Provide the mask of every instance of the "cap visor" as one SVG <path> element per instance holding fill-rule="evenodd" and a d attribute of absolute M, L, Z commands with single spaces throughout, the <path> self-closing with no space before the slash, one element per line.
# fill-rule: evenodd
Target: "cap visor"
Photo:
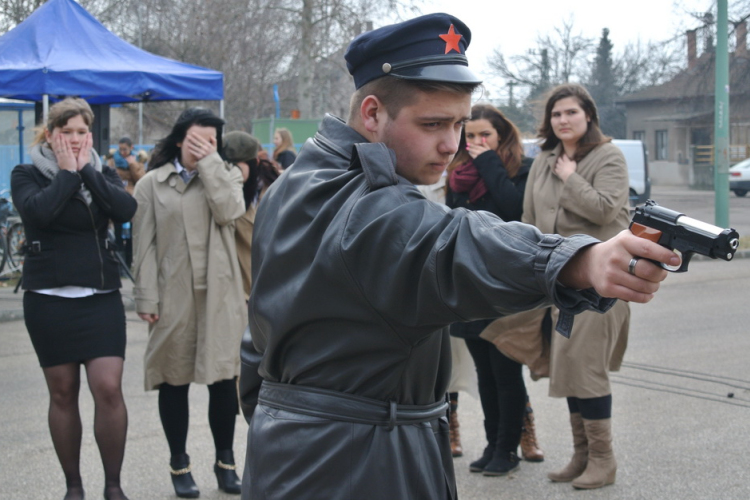
<path fill-rule="evenodd" d="M 477 77 L 467 66 L 461 65 L 456 65 L 446 64 L 444 65 L 416 66 L 401 69 L 391 72 L 390 75 L 396 77 L 409 80 L 420 80 L 451 83 L 482 84 L 482 80 Z"/>

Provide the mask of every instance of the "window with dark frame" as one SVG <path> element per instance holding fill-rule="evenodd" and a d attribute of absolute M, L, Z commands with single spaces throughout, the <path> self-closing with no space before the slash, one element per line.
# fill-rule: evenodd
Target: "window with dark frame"
<path fill-rule="evenodd" d="M 668 130 L 655 130 L 655 160 L 668 160 Z"/>
<path fill-rule="evenodd" d="M 645 131 L 641 130 L 637 131 L 633 131 L 632 134 L 632 139 L 634 140 L 638 140 L 645 143 L 646 139 L 646 135 Z"/>

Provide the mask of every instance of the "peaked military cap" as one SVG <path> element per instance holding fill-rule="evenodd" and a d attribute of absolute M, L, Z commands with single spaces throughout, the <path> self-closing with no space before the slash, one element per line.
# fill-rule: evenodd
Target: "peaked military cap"
<path fill-rule="evenodd" d="M 468 67 L 468 60 L 465 54 L 471 39 L 471 33 L 468 27 L 458 19 L 448 14 L 438 13 L 423 16 L 404 22 L 386 26 L 360 35 L 351 42 L 345 55 L 348 70 L 353 77 L 357 89 L 375 79 L 388 75 L 409 80 L 423 80 L 440 82 L 478 84 L 482 82 Z"/>

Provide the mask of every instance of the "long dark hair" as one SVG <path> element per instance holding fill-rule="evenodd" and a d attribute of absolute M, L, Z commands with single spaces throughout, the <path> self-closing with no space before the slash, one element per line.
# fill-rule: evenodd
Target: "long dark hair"
<path fill-rule="evenodd" d="M 551 124 L 551 113 L 555 103 L 562 99 L 571 97 L 575 98 L 589 119 L 587 131 L 579 140 L 573 160 L 577 162 L 584 158 L 591 150 L 600 145 L 611 141 L 611 137 L 605 136 L 599 128 L 599 118 L 595 102 L 587 90 L 582 85 L 569 83 L 560 85 L 552 89 L 546 103 L 543 121 L 539 129 L 537 136 L 543 140 L 540 148 L 544 151 L 554 149 L 561 141 L 555 134 Z"/>
<path fill-rule="evenodd" d="M 276 167 L 271 161 L 266 159 L 257 158 L 248 161 L 249 171 L 248 177 L 243 186 L 243 197 L 245 201 L 245 208 L 247 209 L 261 191 L 271 185 L 277 179 L 280 174 Z"/>
<path fill-rule="evenodd" d="M 477 104 L 472 107 L 470 121 L 485 119 L 489 121 L 498 134 L 500 138 L 496 152 L 502 161 L 510 177 L 514 177 L 520 168 L 522 163 L 524 150 L 519 131 L 517 127 L 509 120 L 505 117 L 501 111 L 489 104 Z"/>
<path fill-rule="evenodd" d="M 184 141 L 187 131 L 191 126 L 196 125 L 207 127 L 214 127 L 217 132 L 216 136 L 217 142 L 217 149 L 222 155 L 222 133 L 224 121 L 207 108 L 197 107 L 191 107 L 182 112 L 178 118 L 169 135 L 157 142 L 150 160 L 148 169 L 152 170 L 166 164 L 179 157 L 180 153 L 180 148 L 176 145 Z"/>

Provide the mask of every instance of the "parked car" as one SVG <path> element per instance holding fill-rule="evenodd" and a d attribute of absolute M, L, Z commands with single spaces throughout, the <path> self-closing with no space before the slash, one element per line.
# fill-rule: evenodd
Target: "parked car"
<path fill-rule="evenodd" d="M 650 197 L 651 187 L 648 165 L 648 154 L 644 143 L 639 140 L 623 140 L 615 139 L 611 142 L 621 149 L 625 158 L 628 168 L 629 173 L 630 195 L 630 202 L 632 206 L 644 203 Z M 533 139 L 523 139 L 525 155 L 533 158 L 539 153 L 540 149 L 537 140 Z"/>
<path fill-rule="evenodd" d="M 750 190 L 750 158 L 742 161 L 736 164 L 729 169 L 729 189 L 735 193 L 739 197 L 744 197 Z"/>

